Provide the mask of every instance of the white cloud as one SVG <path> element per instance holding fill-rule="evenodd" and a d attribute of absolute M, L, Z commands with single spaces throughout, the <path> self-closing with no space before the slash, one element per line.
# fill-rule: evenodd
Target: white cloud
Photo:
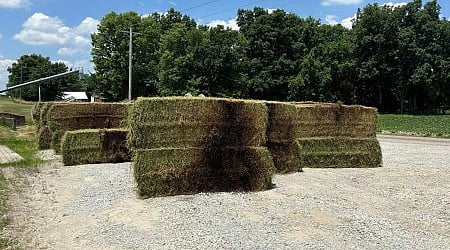
<path fill-rule="evenodd" d="M 5 89 L 8 81 L 8 77 L 9 73 L 7 70 L 7 68 L 11 66 L 14 62 L 16 62 L 15 60 L 5 59 L 0 55 L 0 89 Z"/>
<path fill-rule="evenodd" d="M 396 3 L 388 2 L 381 5 L 382 6 L 390 6 L 395 8 L 400 7 L 407 5 L 407 3 L 406 2 Z"/>
<path fill-rule="evenodd" d="M 82 50 L 75 48 L 68 48 L 65 47 L 58 49 L 57 54 L 61 56 L 72 56 L 78 53 L 82 52 Z"/>
<path fill-rule="evenodd" d="M 352 16 L 344 19 L 343 19 L 340 21 L 337 20 L 337 16 L 335 15 L 326 15 L 325 20 L 328 24 L 333 25 L 341 24 L 344 27 L 348 29 L 352 29 L 353 23 L 353 22 L 356 18 L 356 14 Z"/>
<path fill-rule="evenodd" d="M 77 34 L 88 34 L 95 33 L 97 30 L 97 26 L 98 26 L 100 22 L 94 18 L 88 17 L 81 22 L 79 26 L 78 26 L 74 29 Z"/>
<path fill-rule="evenodd" d="M 61 46 L 57 54 L 64 55 L 72 55 L 89 51 L 91 44 L 89 34 L 96 32 L 99 21 L 89 17 L 85 18 L 77 27 L 69 27 L 64 24 L 62 20 L 57 17 L 51 17 L 41 13 L 35 13 L 22 24 L 23 29 L 19 33 L 15 34 L 13 38 L 22 42 L 23 43 L 36 46 L 43 45 L 56 45 Z"/>
<path fill-rule="evenodd" d="M 320 3 L 324 6 L 339 5 L 352 5 L 359 4 L 363 2 L 363 0 L 324 0 Z"/>
<path fill-rule="evenodd" d="M 338 17 L 335 15 L 326 15 L 325 20 L 327 23 L 331 25 L 335 25 L 339 23 L 336 19 Z"/>
<path fill-rule="evenodd" d="M 238 24 L 236 19 L 232 19 L 227 21 L 221 20 L 216 20 L 212 21 L 207 24 L 206 25 L 210 27 L 218 27 L 216 26 L 221 25 L 225 27 L 226 28 L 230 28 L 234 30 L 239 30 Z"/>
<path fill-rule="evenodd" d="M 356 19 L 356 13 L 354 16 L 343 19 L 343 20 L 339 23 L 343 26 L 348 29 L 352 29 L 354 19 L 355 21 Z"/>
<path fill-rule="evenodd" d="M 335 15 L 326 15 L 325 18 L 326 23 L 330 24 L 331 25 L 341 24 L 343 26 L 348 29 L 352 29 L 354 19 L 355 21 L 357 16 L 356 13 L 353 16 L 345 18 L 340 21 L 337 20 L 337 16 Z M 382 4 L 379 6 L 390 6 L 394 8 L 405 6 L 408 3 L 404 2 L 398 3 L 387 2 L 387 3 Z"/>
<path fill-rule="evenodd" d="M 31 2 L 30 2 L 27 0 L 0 0 L 0 8 L 23 8 L 31 6 Z"/>

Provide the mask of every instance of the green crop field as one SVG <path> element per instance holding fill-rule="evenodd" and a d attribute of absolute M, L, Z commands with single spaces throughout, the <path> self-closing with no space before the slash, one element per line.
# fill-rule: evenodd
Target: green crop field
<path fill-rule="evenodd" d="M 378 116 L 378 133 L 390 134 L 409 135 L 418 136 L 437 137 L 450 138 L 450 115 L 422 115 L 418 116 L 406 115 L 402 115 L 384 114 Z"/>

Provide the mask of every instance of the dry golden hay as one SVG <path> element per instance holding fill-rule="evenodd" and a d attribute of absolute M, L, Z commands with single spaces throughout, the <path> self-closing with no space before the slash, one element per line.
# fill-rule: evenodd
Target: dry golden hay
<path fill-rule="evenodd" d="M 126 119 L 127 117 L 129 104 L 123 103 L 79 103 L 61 104 L 52 104 L 47 115 L 47 122 L 52 135 L 52 141 L 51 146 L 58 154 L 61 149 L 61 139 L 66 131 L 86 129 L 118 128 L 126 126 Z"/>
<path fill-rule="evenodd" d="M 301 155 L 300 148 L 297 142 L 296 141 L 292 142 L 285 142 L 281 143 L 273 142 L 268 142 L 267 147 L 273 159 L 275 168 L 277 169 L 277 173 L 283 174 L 287 173 L 298 172 L 302 172 L 301 161 Z"/>
<path fill-rule="evenodd" d="M 297 140 L 300 150 L 300 163 L 303 168 L 367 168 L 382 167 L 382 160 L 381 149 L 378 140 L 375 138 L 344 138 L 306 138 Z"/>
<path fill-rule="evenodd" d="M 123 129 L 90 129 L 84 130 L 66 131 L 62 139 L 62 145 L 61 143 L 63 161 L 64 165 L 90 164 L 97 163 L 113 163 L 130 161 L 130 153 L 126 145 L 126 138 L 127 130 Z"/>
<path fill-rule="evenodd" d="M 271 188 L 272 184 L 272 176 L 274 172 L 273 162 L 267 149 L 263 147 L 227 147 L 223 148 L 170 148 L 139 150 L 134 150 L 134 174 L 139 194 L 144 197 L 150 197 L 209 192 L 252 191 L 259 191 Z"/>
<path fill-rule="evenodd" d="M 338 104 L 329 104 L 303 103 L 299 104 L 275 102 L 267 102 L 269 110 L 269 121 L 267 135 L 268 142 L 290 142 L 298 138 L 321 137 L 351 137 L 360 138 L 375 137 L 376 133 L 377 117 L 377 109 L 360 106 L 350 106 Z"/>
<path fill-rule="evenodd" d="M 138 98 L 133 105 L 128 118 L 129 134 L 128 141 L 130 148 L 147 149 L 168 147 L 170 148 L 201 147 L 212 140 L 217 141 L 224 147 L 260 146 L 265 144 L 266 140 L 267 114 L 267 108 L 263 102 L 218 98 L 203 98 L 168 97 L 164 98 Z"/>

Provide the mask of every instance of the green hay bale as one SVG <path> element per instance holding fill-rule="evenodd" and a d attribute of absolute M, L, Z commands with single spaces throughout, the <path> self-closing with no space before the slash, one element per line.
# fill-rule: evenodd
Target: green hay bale
<path fill-rule="evenodd" d="M 51 147 L 51 143 L 52 135 L 50 130 L 48 126 L 46 125 L 40 127 L 37 133 L 37 138 L 38 148 L 39 150 L 43 150 L 50 149 Z"/>
<path fill-rule="evenodd" d="M 128 108 L 129 104 L 123 103 L 73 103 L 65 104 L 54 104 L 49 108 L 47 116 L 47 122 L 52 134 L 52 141 L 51 146 L 58 154 L 61 150 L 61 139 L 65 132 L 75 130 L 88 129 L 119 128 L 123 126 L 128 115 Z"/>
<path fill-rule="evenodd" d="M 267 108 L 262 102 L 217 98 L 198 98 L 171 97 L 167 98 L 138 98 L 131 109 L 129 117 L 129 134 L 128 141 L 130 148 L 145 149 L 164 148 L 202 147 L 211 140 L 219 141 L 223 147 L 233 146 L 234 147 L 253 146 L 257 147 L 265 144 L 266 140 L 267 114 Z"/>
<path fill-rule="evenodd" d="M 360 106 L 349 106 L 338 104 L 314 104 L 304 103 L 298 104 L 274 102 L 268 102 L 269 116 L 269 121 L 267 135 L 268 142 L 291 142 L 298 138 L 323 137 L 349 137 L 360 138 L 375 137 L 376 133 L 377 117 L 377 109 Z"/>
<path fill-rule="evenodd" d="M 44 103 L 45 102 L 37 102 L 33 105 L 31 113 L 33 121 L 35 125 L 38 125 L 40 121 L 41 108 L 43 107 Z"/>
<path fill-rule="evenodd" d="M 300 163 L 303 168 L 367 168 L 382 167 L 382 160 L 381 149 L 378 140 L 375 138 L 307 138 L 297 140 L 300 150 Z"/>
<path fill-rule="evenodd" d="M 9 128 L 13 130 L 16 130 L 16 119 L 13 118 L 0 116 L 0 126 L 3 126 Z"/>
<path fill-rule="evenodd" d="M 93 129 L 87 130 L 66 131 L 62 141 L 62 156 L 64 165 L 90 164 L 99 163 L 113 163 L 129 161 L 130 159 L 130 153 L 126 146 L 126 138 L 127 130 L 123 129 Z"/>
<path fill-rule="evenodd" d="M 275 168 L 277 169 L 277 173 L 281 174 L 297 172 L 302 172 L 301 164 L 301 160 L 300 156 L 301 156 L 300 148 L 297 142 L 285 143 L 276 143 L 268 142 L 267 147 L 270 152 L 273 159 Z"/>
<path fill-rule="evenodd" d="M 272 175 L 274 171 L 273 162 L 267 149 L 254 147 L 242 147 L 238 148 L 232 147 L 230 148 L 218 148 L 213 150 L 206 148 L 182 148 L 138 150 L 134 151 L 134 175 L 140 195 L 146 197 L 164 196 L 205 192 L 255 191 L 259 191 L 269 189 L 272 185 Z"/>

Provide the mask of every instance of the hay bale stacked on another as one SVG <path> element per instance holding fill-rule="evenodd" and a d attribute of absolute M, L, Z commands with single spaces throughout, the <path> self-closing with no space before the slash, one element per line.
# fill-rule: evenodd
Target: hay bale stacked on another
<path fill-rule="evenodd" d="M 266 102 L 268 109 L 268 125 L 266 133 L 267 135 L 267 146 L 272 156 L 278 173 L 288 173 L 301 171 L 299 146 L 296 141 L 299 120 L 301 119 L 298 115 L 298 107 L 293 104 L 281 102 Z"/>
<path fill-rule="evenodd" d="M 61 139 L 65 132 L 75 130 L 86 129 L 119 128 L 125 126 L 128 112 L 128 104 L 124 103 L 71 103 L 69 104 L 54 104 L 49 108 L 47 117 L 48 123 L 52 138 L 51 141 L 51 146 L 58 154 L 61 150 Z"/>
<path fill-rule="evenodd" d="M 34 123 L 37 127 L 40 121 L 41 108 L 43 107 L 45 103 L 43 102 L 36 102 L 33 106 L 31 111 L 31 115 Z"/>
<path fill-rule="evenodd" d="M 338 103 L 336 104 L 297 104 L 299 112 L 298 115 L 303 118 L 299 124 L 296 136 L 300 147 L 301 157 L 301 165 L 304 167 L 317 168 L 331 167 L 342 168 L 359 168 L 380 167 L 382 163 L 380 144 L 376 138 L 377 114 L 377 110 L 373 108 L 353 105 L 349 106 Z"/>
<path fill-rule="evenodd" d="M 144 196 L 160 196 L 204 192 L 227 191 L 256 191 L 270 188 L 273 169 L 273 162 L 268 151 L 264 146 L 266 141 L 265 133 L 267 124 L 267 108 L 262 102 L 212 98 L 192 98 L 170 97 L 168 98 L 139 98 L 134 104 L 130 112 L 128 124 L 129 132 L 128 141 L 129 147 L 133 149 L 134 169 L 134 174 L 140 194 Z"/>
<path fill-rule="evenodd" d="M 268 147 L 271 152 L 278 171 L 282 173 L 298 171 L 305 167 L 376 167 L 381 166 L 381 153 L 376 137 L 377 109 L 360 106 L 349 106 L 340 104 L 320 103 L 290 103 L 268 102 L 269 114 L 269 123 L 267 133 Z M 360 150 L 358 146 L 364 146 Z"/>
<path fill-rule="evenodd" d="M 48 125 L 48 121 L 47 116 L 50 109 L 54 104 L 63 104 L 65 103 L 49 102 L 41 102 L 39 105 L 39 103 L 35 105 L 35 108 L 33 114 L 33 119 L 36 121 L 34 122 L 39 121 L 36 123 L 37 133 L 37 137 L 38 149 L 41 150 L 49 149 L 51 148 L 51 144 L 52 134 L 50 129 Z M 39 109 L 39 114 L 38 112 Z"/>
<path fill-rule="evenodd" d="M 97 163 L 113 163 L 129 161 L 130 159 L 130 154 L 128 149 L 126 146 L 126 142 L 127 130 L 123 129 L 90 129 L 84 130 L 66 131 L 62 139 L 62 149 L 63 163 L 66 165 L 88 164 Z"/>

